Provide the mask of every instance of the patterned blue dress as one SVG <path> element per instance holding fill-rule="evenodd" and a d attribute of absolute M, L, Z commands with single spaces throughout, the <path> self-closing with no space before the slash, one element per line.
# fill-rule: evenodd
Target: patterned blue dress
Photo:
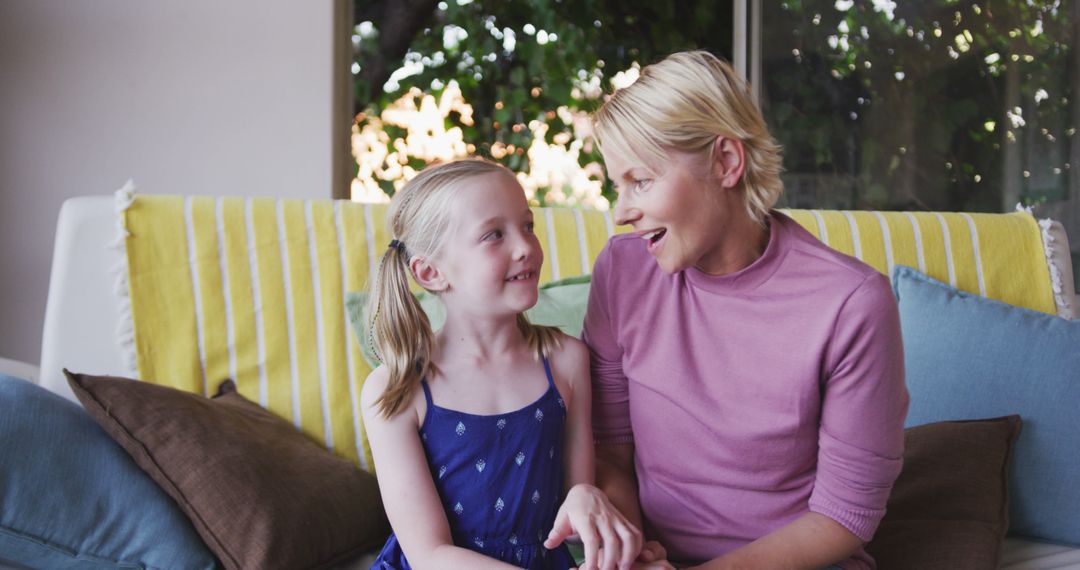
<path fill-rule="evenodd" d="M 542 544 L 552 527 L 563 493 L 562 442 L 566 408 L 554 383 L 548 361 L 543 359 L 549 389 L 534 403 L 512 412 L 494 415 L 478 415 L 455 411 L 434 405 L 427 381 L 422 382 L 427 404 L 427 412 L 420 433 L 431 474 L 444 508 L 455 544 L 523 568 L 563 570 L 576 565 L 564 543 L 554 550 L 546 550 Z M 395 535 L 391 535 L 371 569 L 411 569 Z"/>

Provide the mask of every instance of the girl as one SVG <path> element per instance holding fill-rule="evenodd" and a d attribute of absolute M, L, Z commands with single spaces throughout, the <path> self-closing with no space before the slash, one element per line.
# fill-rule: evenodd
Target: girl
<path fill-rule="evenodd" d="M 482 160 L 462 160 L 425 169 L 395 196 L 387 215 L 392 238 L 372 283 L 370 341 L 383 364 L 370 374 L 361 392 L 363 418 L 380 478 L 381 493 L 394 531 L 372 568 L 568 568 L 575 565 L 561 538 L 576 531 L 585 543 L 586 567 L 627 567 L 640 552 L 641 535 L 594 485 L 588 352 L 582 343 L 551 328 L 531 325 L 522 314 L 537 302 L 539 273 L 543 257 L 524 192 L 508 169 Z M 446 304 L 446 324 L 436 333 L 409 288 L 408 275 Z"/>

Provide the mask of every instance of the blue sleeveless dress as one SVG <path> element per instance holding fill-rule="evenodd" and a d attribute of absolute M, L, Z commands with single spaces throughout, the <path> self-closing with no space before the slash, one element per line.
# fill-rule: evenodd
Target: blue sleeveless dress
<path fill-rule="evenodd" d="M 541 545 L 552 528 L 563 493 L 562 445 L 566 408 L 554 383 L 548 361 L 543 360 L 549 388 L 537 401 L 516 411 L 494 415 L 476 415 L 443 408 L 434 404 L 427 381 L 422 382 L 427 404 L 427 412 L 420 433 L 431 474 L 448 520 L 454 544 L 523 568 L 561 570 L 577 566 L 564 543 L 552 551 Z M 411 568 L 395 535 L 391 535 L 371 569 L 402 570 Z"/>

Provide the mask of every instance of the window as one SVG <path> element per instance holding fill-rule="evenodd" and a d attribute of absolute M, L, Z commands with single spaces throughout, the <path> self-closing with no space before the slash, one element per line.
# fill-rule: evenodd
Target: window
<path fill-rule="evenodd" d="M 751 35 L 759 49 L 760 68 L 751 67 L 770 129 L 785 148 L 786 202 L 790 207 L 910 210 L 1012 211 L 1018 203 L 1033 206 L 1037 215 L 1061 220 L 1071 237 L 1076 266 L 1080 247 L 1080 141 L 1076 132 L 1080 121 L 1080 2 L 985 2 L 945 1 L 902 3 L 885 0 L 789 0 L 752 3 L 760 8 L 760 33 Z"/>

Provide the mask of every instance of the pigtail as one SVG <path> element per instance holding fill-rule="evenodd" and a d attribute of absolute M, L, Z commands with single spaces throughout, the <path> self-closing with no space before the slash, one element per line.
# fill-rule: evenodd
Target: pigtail
<path fill-rule="evenodd" d="M 525 313 L 519 313 L 517 317 L 517 327 L 521 332 L 527 344 L 535 355 L 541 355 L 545 358 L 550 358 L 552 352 L 560 346 L 560 338 L 563 333 L 556 327 L 545 326 L 532 324 L 527 318 Z"/>
<path fill-rule="evenodd" d="M 413 255 L 431 259 L 437 256 L 451 222 L 449 214 L 458 190 L 469 178 L 494 173 L 502 173 L 513 176 L 505 167 L 490 161 L 468 159 L 430 166 L 419 173 L 395 194 L 387 213 L 387 228 L 395 238 L 384 252 L 377 270 L 372 276 L 368 306 L 368 341 L 376 356 L 389 370 L 389 380 L 386 388 L 376 401 L 381 414 L 388 418 L 400 413 L 411 399 L 423 378 L 430 378 L 438 372 L 432 360 L 435 343 L 432 327 L 418 300 L 411 294 L 409 261 Z M 551 346 L 551 332 L 542 339 L 538 338 L 529 343 L 539 348 Z M 533 327 L 519 318 L 519 326 L 528 339 Z"/>
<path fill-rule="evenodd" d="M 368 313 L 371 317 L 368 324 L 369 341 L 376 356 L 389 370 L 389 381 L 385 390 L 376 402 L 382 415 L 388 418 L 398 414 L 411 398 L 423 378 L 433 373 L 435 369 L 431 360 L 434 343 L 434 334 L 429 320 L 419 302 L 409 289 L 408 266 L 409 254 L 404 245 L 396 242 L 385 251 L 372 284 Z"/>

